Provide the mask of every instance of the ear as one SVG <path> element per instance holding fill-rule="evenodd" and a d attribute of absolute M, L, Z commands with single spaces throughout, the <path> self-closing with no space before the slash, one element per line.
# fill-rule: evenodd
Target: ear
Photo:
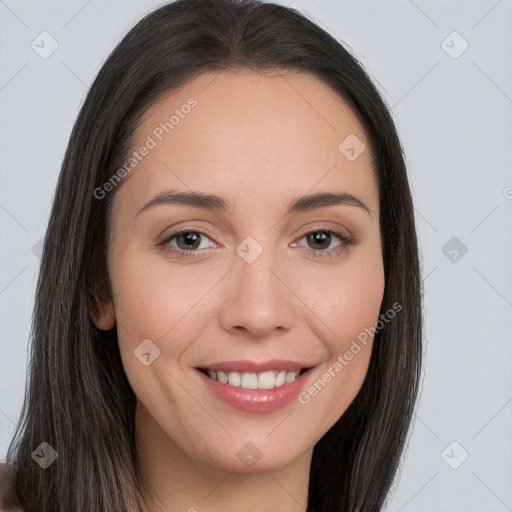
<path fill-rule="evenodd" d="M 111 299 L 105 302 L 97 303 L 96 307 L 90 312 L 91 319 L 93 323 L 98 329 L 106 331 L 111 330 L 115 325 L 115 315 L 113 305 Z"/>
<path fill-rule="evenodd" d="M 108 279 L 102 278 L 95 288 L 94 293 L 93 305 L 90 311 L 90 317 L 92 322 L 98 329 L 106 331 L 110 330 L 116 325 L 115 314 L 110 286 Z"/>

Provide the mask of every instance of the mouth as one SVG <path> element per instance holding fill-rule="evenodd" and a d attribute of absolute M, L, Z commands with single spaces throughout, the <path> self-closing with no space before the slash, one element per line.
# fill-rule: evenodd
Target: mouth
<path fill-rule="evenodd" d="M 236 409 L 256 413 L 270 413 L 287 406 L 310 381 L 317 366 L 295 360 L 274 359 L 265 361 L 244 360 L 219 362 L 195 367 L 198 375 L 203 382 L 206 390 L 210 395 L 219 399 Z"/>
<path fill-rule="evenodd" d="M 241 372 L 227 369 L 221 370 L 215 370 L 207 368 L 196 368 L 209 378 L 219 382 L 228 386 L 237 387 L 250 390 L 260 389 L 261 390 L 267 390 L 281 387 L 296 380 L 298 377 L 311 370 L 314 367 L 307 367 L 303 368 L 298 368 L 293 370 L 275 369 L 266 370 L 261 372 Z"/>

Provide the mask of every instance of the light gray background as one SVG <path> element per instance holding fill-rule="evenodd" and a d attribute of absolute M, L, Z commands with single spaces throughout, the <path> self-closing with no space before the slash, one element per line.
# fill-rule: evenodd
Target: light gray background
<path fill-rule="evenodd" d="M 327 1 L 297 0 L 282 2 L 309 13 L 315 21 L 340 40 L 361 60 L 392 110 L 405 149 L 416 208 L 423 267 L 427 345 L 424 384 L 406 457 L 389 512 L 405 511 L 501 512 L 512 511 L 512 348 L 510 329 L 512 306 L 512 170 L 512 0 L 447 1 L 407 0 Z M 90 0 L 56 1 L 0 0 L 0 170 L 0 233 L 2 244 L 0 259 L 0 461 L 5 455 L 23 399 L 30 318 L 38 268 L 37 245 L 44 233 L 60 165 L 75 118 L 89 86 L 103 62 L 118 41 L 143 15 L 163 3 L 150 0 Z M 60 46 L 51 56 L 43 60 L 30 46 L 43 30 L 49 32 Z M 465 40 L 470 46 L 460 54 Z M 464 457 L 466 451 L 470 456 L 456 469 Z"/>

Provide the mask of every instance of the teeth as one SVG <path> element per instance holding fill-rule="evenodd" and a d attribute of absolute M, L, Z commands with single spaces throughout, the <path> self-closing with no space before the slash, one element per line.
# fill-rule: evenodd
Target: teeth
<path fill-rule="evenodd" d="M 275 375 L 273 371 L 266 371 L 257 375 L 257 387 L 260 389 L 271 389 L 275 387 Z"/>
<path fill-rule="evenodd" d="M 295 380 L 296 374 L 293 372 L 287 372 L 286 377 L 286 382 L 293 382 L 291 381 Z"/>
<path fill-rule="evenodd" d="M 276 387 L 282 386 L 282 385 L 286 383 L 286 371 L 280 371 L 277 375 L 275 379 L 275 383 Z"/>
<path fill-rule="evenodd" d="M 237 387 L 241 387 L 245 389 L 272 389 L 278 387 L 295 380 L 300 372 L 300 370 L 293 371 L 277 370 L 271 370 L 258 373 L 248 372 L 241 373 L 232 371 L 226 372 L 220 371 L 205 370 L 209 377 L 222 383 Z"/>
<path fill-rule="evenodd" d="M 246 389 L 258 389 L 258 375 L 255 373 L 243 373 L 239 379 L 240 386 Z M 233 372 L 231 373 L 235 373 L 237 372 Z M 240 374 L 236 374 L 237 376 Z"/>
<path fill-rule="evenodd" d="M 241 377 L 239 373 L 234 372 L 230 372 L 228 376 L 228 381 L 230 385 L 235 386 L 240 386 L 241 382 Z"/>

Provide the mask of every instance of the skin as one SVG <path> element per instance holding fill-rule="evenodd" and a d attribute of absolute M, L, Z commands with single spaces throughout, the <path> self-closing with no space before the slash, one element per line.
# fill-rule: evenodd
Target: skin
<path fill-rule="evenodd" d="M 295 400 L 277 411 L 266 413 L 242 412 L 210 394 L 193 368 L 227 360 L 293 359 L 316 366 L 308 382 L 315 383 L 344 354 L 364 329 L 376 324 L 384 290 L 377 185 L 364 130 L 346 103 L 315 77 L 295 72 L 230 71 L 204 74 L 166 95 L 147 110 L 135 134 L 134 149 L 141 147 L 156 127 L 193 96 L 198 103 L 131 172 L 117 192 L 112 221 L 108 258 L 112 300 L 100 305 L 100 312 L 93 320 L 98 328 L 107 330 L 117 325 L 120 352 L 127 377 L 138 399 L 137 414 L 138 463 L 144 483 L 148 510 L 228 512 L 243 510 L 282 512 L 305 511 L 311 459 L 314 445 L 347 409 L 362 385 L 371 355 L 371 336 L 366 346 L 307 404 Z M 155 195 L 170 189 L 199 191 L 223 196 L 234 205 L 231 211 L 223 212 L 180 205 L 160 205 L 137 214 Z M 284 215 L 291 199 L 319 191 L 351 193 L 371 210 L 344 204 Z M 177 257 L 157 245 L 160 238 L 183 227 L 200 235 L 192 257 Z M 355 134 L 368 148 L 352 162 L 337 147 L 349 134 Z M 305 235 L 330 228 L 356 238 L 356 245 L 344 245 L 336 236 L 317 245 Z M 264 249 L 251 264 L 238 255 L 236 247 L 249 235 Z M 160 350 L 160 355 L 146 367 L 133 352 L 147 338 Z M 249 441 L 262 457 L 252 465 L 236 455 Z M 178 236 L 167 244 L 185 253 L 186 242 Z M 332 253 L 331 259 L 314 253 L 314 249 Z"/>

